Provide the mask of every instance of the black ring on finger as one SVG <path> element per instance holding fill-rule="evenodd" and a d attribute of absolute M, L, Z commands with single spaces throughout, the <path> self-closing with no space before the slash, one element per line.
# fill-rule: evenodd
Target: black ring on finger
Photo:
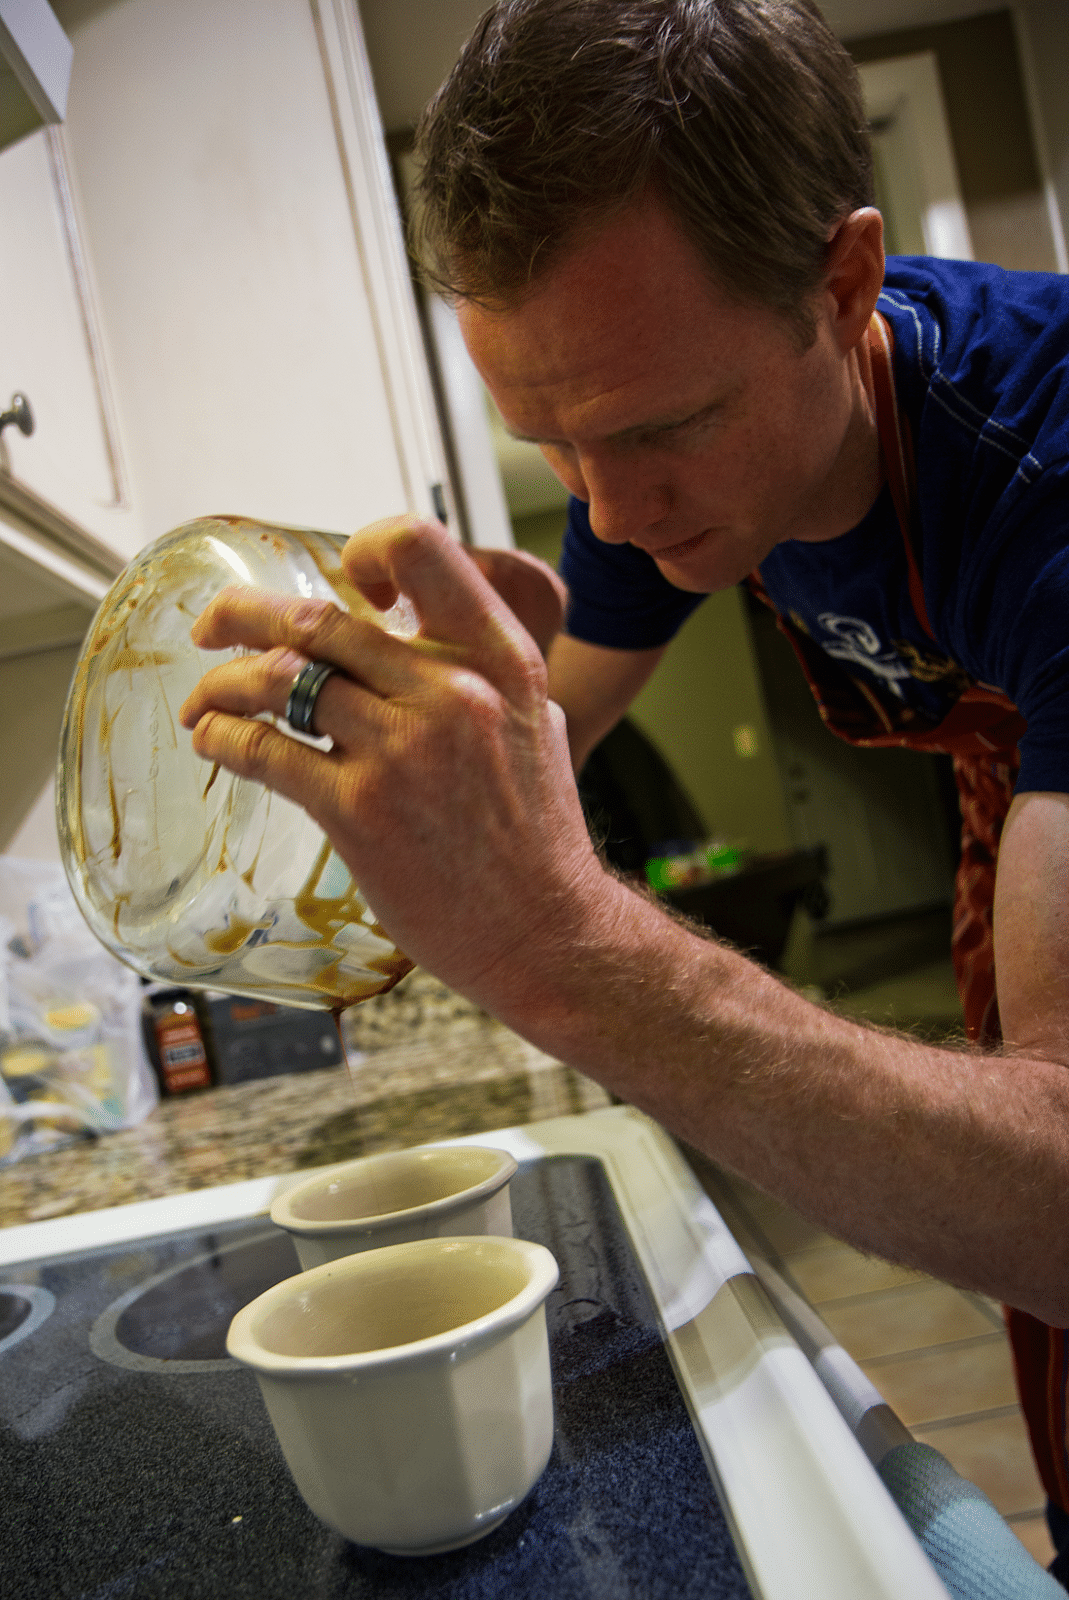
<path fill-rule="evenodd" d="M 285 719 L 293 730 L 302 734 L 314 736 L 313 719 L 317 699 L 328 678 L 340 670 L 327 661 L 310 661 L 302 668 L 293 681 L 286 708 Z"/>

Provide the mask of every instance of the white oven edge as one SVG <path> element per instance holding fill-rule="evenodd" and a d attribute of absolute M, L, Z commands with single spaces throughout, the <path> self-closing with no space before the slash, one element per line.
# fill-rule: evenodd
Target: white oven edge
<path fill-rule="evenodd" d="M 519 1160 L 550 1154 L 590 1154 L 602 1161 L 662 1319 L 668 1348 L 756 1600 L 794 1600 L 811 1593 L 825 1600 L 948 1600 L 947 1591 L 810 1364 L 760 1288 L 748 1261 L 670 1138 L 655 1123 L 627 1106 L 445 1141 L 505 1148 Z M 277 1193 L 307 1178 L 307 1170 L 0 1229 L 0 1268 L 265 1214 Z"/>

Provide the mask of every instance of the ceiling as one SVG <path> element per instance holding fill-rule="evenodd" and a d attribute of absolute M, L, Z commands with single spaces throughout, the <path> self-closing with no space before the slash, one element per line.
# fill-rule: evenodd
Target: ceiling
<path fill-rule="evenodd" d="M 1010 0 L 821 0 L 821 8 L 830 26 L 842 38 L 851 38 L 956 20 L 982 13 L 1006 9 Z"/>
<path fill-rule="evenodd" d="M 451 67 L 462 44 L 486 8 L 489 0 L 358 0 L 384 124 L 389 132 L 411 128 Z M 833 29 L 844 39 L 943 22 L 1006 8 L 1010 0 L 821 0 L 822 10 Z"/>

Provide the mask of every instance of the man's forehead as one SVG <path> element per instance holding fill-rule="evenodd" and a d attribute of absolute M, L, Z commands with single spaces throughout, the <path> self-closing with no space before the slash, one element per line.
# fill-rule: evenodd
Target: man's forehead
<path fill-rule="evenodd" d="M 692 351 L 681 361 L 678 353 L 642 336 L 602 340 L 574 321 L 562 323 L 559 333 L 533 327 L 522 319 L 501 319 L 486 325 L 476 314 L 464 327 L 469 348 L 509 430 L 514 436 L 546 443 L 584 434 L 608 438 L 631 430 L 678 421 L 709 399 L 717 381 L 710 370 L 716 363 L 698 359 Z"/>
<path fill-rule="evenodd" d="M 568 436 L 587 425 L 599 437 L 682 422 L 732 389 L 772 330 L 784 339 L 781 321 L 768 309 L 741 306 L 715 287 L 693 247 L 663 207 L 643 204 L 615 214 L 568 253 L 517 303 L 497 309 L 460 301 L 457 311 L 465 341 L 509 428 L 520 437 L 546 441 Z M 571 418 L 567 436 L 559 424 L 563 412 Z"/>
<path fill-rule="evenodd" d="M 573 327 L 576 314 L 582 317 L 581 326 L 607 336 L 622 315 L 648 314 L 653 316 L 678 299 L 714 301 L 727 298 L 717 293 L 699 255 L 666 208 L 652 199 L 643 199 L 580 232 L 571 245 L 554 256 L 551 267 L 533 281 L 528 290 L 497 307 L 459 302 L 459 308 L 492 326 L 548 331 L 558 323 Z"/>

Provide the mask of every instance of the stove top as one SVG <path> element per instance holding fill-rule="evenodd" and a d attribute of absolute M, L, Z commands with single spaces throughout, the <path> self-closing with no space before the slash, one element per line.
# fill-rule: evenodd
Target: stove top
<path fill-rule="evenodd" d="M 670 1141 L 648 1120 L 621 1108 L 470 1140 L 509 1148 L 522 1164 L 511 1186 L 516 1232 L 552 1249 L 562 1277 L 547 1306 L 556 1408 L 555 1445 L 548 1468 L 523 1505 L 484 1541 L 445 1556 L 400 1559 L 354 1546 L 317 1521 L 292 1484 L 251 1373 L 226 1356 L 224 1340 L 233 1313 L 263 1289 L 298 1270 L 292 1243 L 263 1214 L 280 1180 L 144 1205 L 0 1234 L 0 1520 L 7 1600 L 59 1600 L 326 1597 L 542 1597 L 564 1600 L 643 1600 L 820 1594 L 822 1599 L 945 1594 L 881 1484 L 753 1278 L 749 1265 Z"/>

